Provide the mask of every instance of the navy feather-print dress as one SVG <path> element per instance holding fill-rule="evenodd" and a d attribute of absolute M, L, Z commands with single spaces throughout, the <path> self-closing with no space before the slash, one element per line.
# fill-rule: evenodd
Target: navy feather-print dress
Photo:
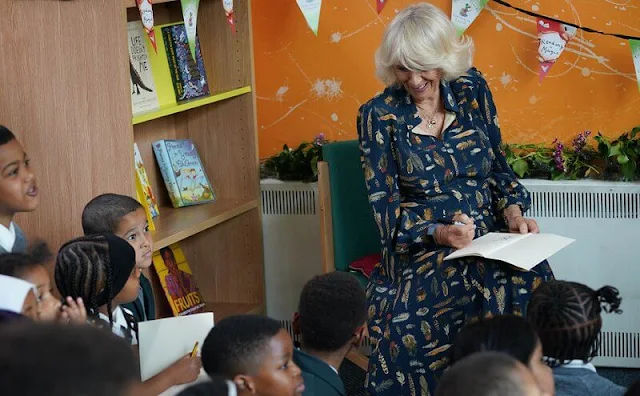
<path fill-rule="evenodd" d="M 369 303 L 369 333 L 377 344 L 370 359 L 367 386 L 371 393 L 377 395 L 434 395 L 437 379 L 448 365 L 449 349 L 458 330 L 467 322 L 476 318 L 502 314 L 523 315 L 532 292 L 541 282 L 554 278 L 550 268 L 545 261 L 527 273 L 498 261 L 470 258 L 444 262 L 443 258 L 451 252 L 451 248 L 436 245 L 426 234 L 427 227 L 440 219 L 450 219 L 457 213 L 464 213 L 476 220 L 476 238 L 491 231 L 504 230 L 503 209 L 517 203 L 525 213 L 531 203 L 529 195 L 510 169 L 500 148 L 501 139 L 495 106 L 485 78 L 475 69 L 454 81 L 440 83 L 446 111 L 455 113 L 455 121 L 443 131 L 441 139 L 416 133 L 413 129 L 422 122 L 407 91 L 398 86 L 389 87 L 360 108 L 357 122 L 365 178 L 374 215 L 381 236 L 382 260 L 371 276 L 367 290 Z"/>

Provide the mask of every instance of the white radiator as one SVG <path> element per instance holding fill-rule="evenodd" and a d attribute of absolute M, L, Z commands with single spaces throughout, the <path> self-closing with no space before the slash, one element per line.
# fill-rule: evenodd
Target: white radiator
<path fill-rule="evenodd" d="M 592 181 L 562 181 L 522 180 L 532 194 L 532 207 L 528 215 L 536 219 L 542 231 L 576 238 L 576 242 L 549 259 L 557 278 L 585 283 L 594 289 L 608 284 L 616 287 L 621 291 L 623 315 L 603 314 L 604 321 L 600 354 L 594 363 L 601 366 L 640 367 L 640 316 L 636 316 L 640 311 L 640 272 L 634 249 L 640 235 L 640 184 Z M 261 184 L 262 198 L 267 314 L 284 322 L 288 322 L 296 308 L 300 291 L 307 280 L 321 272 L 321 256 L 317 186 L 312 184 L 263 180 Z"/>
<path fill-rule="evenodd" d="M 623 299 L 621 307 L 622 315 L 603 313 L 603 329 L 600 353 L 594 363 L 601 366 L 640 367 L 640 306 L 640 268 L 635 244 L 640 242 L 640 184 L 634 183 L 590 181 L 564 181 L 522 180 L 532 195 L 532 206 L 528 216 L 536 219 L 542 231 L 575 238 L 576 242 L 551 257 L 549 261 L 558 279 L 580 282 L 596 289 L 604 285 L 610 285 L 619 288 Z"/>

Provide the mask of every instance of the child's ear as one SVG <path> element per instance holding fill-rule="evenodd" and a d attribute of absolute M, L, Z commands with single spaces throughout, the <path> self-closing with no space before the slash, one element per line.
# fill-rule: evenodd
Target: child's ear
<path fill-rule="evenodd" d="M 245 375 L 238 375 L 233 378 L 233 381 L 236 385 L 239 391 L 239 394 L 245 393 L 256 394 L 257 392 L 255 384 L 251 376 Z"/>
<path fill-rule="evenodd" d="M 300 316 L 298 312 L 294 312 L 292 316 L 292 330 L 294 335 L 299 335 L 300 333 L 299 316 Z"/>

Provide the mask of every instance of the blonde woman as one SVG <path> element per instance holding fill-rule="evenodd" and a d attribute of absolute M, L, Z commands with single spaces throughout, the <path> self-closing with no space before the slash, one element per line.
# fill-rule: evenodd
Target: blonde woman
<path fill-rule="evenodd" d="M 504 263 L 476 258 L 442 261 L 452 250 L 466 246 L 474 239 L 491 231 L 538 232 L 536 221 L 523 217 L 530 204 L 529 194 L 517 180 L 500 149 L 501 138 L 496 111 L 488 85 L 481 73 L 472 67 L 473 44 L 468 37 L 459 38 L 452 24 L 444 13 L 433 5 L 421 3 L 402 10 L 388 27 L 376 56 L 378 75 L 389 87 L 360 108 L 357 122 L 364 170 L 371 205 L 381 236 L 382 261 L 371 276 L 368 288 L 370 334 L 377 344 L 371 357 L 367 383 L 370 392 L 377 395 L 433 395 L 437 380 L 448 364 L 449 349 L 458 331 L 466 322 L 479 317 L 503 314 L 523 315 L 532 291 L 542 282 L 554 277 L 546 261 L 529 272 L 522 272 Z"/>

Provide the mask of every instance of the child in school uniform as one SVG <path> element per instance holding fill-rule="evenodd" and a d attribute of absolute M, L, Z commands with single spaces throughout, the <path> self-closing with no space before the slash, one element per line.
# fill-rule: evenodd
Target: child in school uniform
<path fill-rule="evenodd" d="M 131 350 L 125 342 L 109 333 L 89 326 L 67 326 L 62 324 L 41 322 L 37 323 L 22 322 L 0 326 L 0 366 L 2 370 L 0 377 L 0 387 L 2 395 L 39 396 L 76 396 L 80 395 L 103 396 L 122 396 L 143 395 L 137 389 L 136 360 Z"/>
<path fill-rule="evenodd" d="M 30 161 L 24 149 L 9 129 L 0 124 L 0 253 L 9 252 L 21 252 L 26 251 L 28 242 L 22 230 L 14 221 L 15 214 L 21 212 L 30 212 L 36 209 L 39 203 L 38 192 L 35 175 L 30 165 Z"/>
<path fill-rule="evenodd" d="M 602 326 L 601 311 L 621 313 L 619 308 L 621 301 L 618 290 L 608 285 L 596 290 L 579 283 L 563 281 L 551 281 L 540 285 L 532 295 L 528 308 L 527 317 L 539 335 L 546 363 L 552 367 L 556 388 L 556 396 L 585 396 L 594 395 L 621 396 L 625 394 L 625 389 L 603 377 L 599 376 L 591 361 L 598 353 L 600 343 L 599 338 Z"/>
<path fill-rule="evenodd" d="M 134 249 L 127 241 L 113 234 L 97 234 L 74 239 L 61 247 L 57 257 L 55 269 L 55 281 L 60 293 L 75 298 L 81 297 L 85 304 L 91 324 L 107 328 L 133 345 L 137 343 L 137 323 L 130 311 L 121 308 L 122 317 L 116 316 L 113 307 L 135 300 L 138 294 L 140 270 L 136 266 L 136 254 Z M 176 363 L 143 383 L 141 387 L 145 394 L 158 395 L 173 386 L 193 382 L 199 374 L 201 365 L 199 358 L 187 355 Z"/>
<path fill-rule="evenodd" d="M 238 396 L 252 395 L 261 396 L 301 396 L 305 388 L 300 369 L 293 361 L 293 344 L 291 338 L 278 322 L 267 317 L 255 315 L 240 315 L 228 317 L 220 321 L 208 334 L 202 346 L 202 360 L 205 371 L 211 376 L 220 376 L 235 383 Z"/>
<path fill-rule="evenodd" d="M 144 208 L 138 201 L 126 195 L 114 194 L 102 194 L 92 199 L 85 207 L 82 214 L 82 227 L 85 235 L 105 233 L 112 233 L 129 242 L 136 252 L 136 267 L 140 269 L 147 269 L 152 265 L 153 242 Z M 155 319 L 155 304 L 151 283 L 141 272 L 140 277 L 140 286 L 137 297 L 134 301 L 121 305 L 131 312 L 137 322 Z M 118 314 L 119 307 L 113 308 Z"/>
<path fill-rule="evenodd" d="M 38 304 L 36 296 L 35 286 L 31 283 L 17 278 L 4 275 L 0 275 L 0 311 L 2 314 L 2 322 L 9 321 L 22 317 L 26 317 L 35 320 L 37 319 L 38 311 Z"/>
<path fill-rule="evenodd" d="M 293 329 L 301 338 L 301 348 L 294 351 L 294 361 L 301 369 L 305 384 L 304 396 L 346 396 L 346 390 L 338 372 L 342 362 L 351 349 L 359 347 L 366 329 L 367 307 L 365 291 L 357 279 L 348 273 L 338 271 L 314 277 L 304 287 L 300 296 L 298 312 L 293 315 Z"/>
<path fill-rule="evenodd" d="M 8 253 L 0 254 L 0 274 L 15 277 L 31 283 L 35 286 L 39 306 L 38 313 L 38 320 L 45 321 L 59 321 L 65 323 L 69 322 L 78 323 L 85 323 L 87 318 L 85 308 L 81 298 L 75 300 L 69 297 L 66 298 L 64 305 L 52 295 L 52 283 L 49 273 L 45 267 L 45 263 L 51 258 L 51 253 L 46 243 L 42 242 L 38 242 L 30 249 L 28 253 Z"/>

